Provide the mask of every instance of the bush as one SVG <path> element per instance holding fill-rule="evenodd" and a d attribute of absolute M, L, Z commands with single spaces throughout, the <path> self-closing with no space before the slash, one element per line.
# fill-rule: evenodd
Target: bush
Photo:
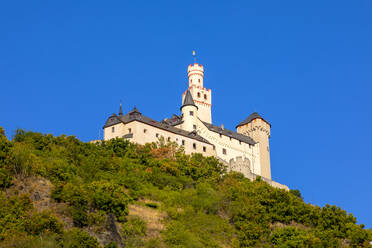
<path fill-rule="evenodd" d="M 66 232 L 63 238 L 63 247 L 74 248 L 96 248 L 100 247 L 98 242 L 97 239 L 91 236 L 86 232 L 76 228 L 74 228 Z"/>
<path fill-rule="evenodd" d="M 127 194 L 124 188 L 109 182 L 103 182 L 99 181 L 97 182 L 93 182 L 89 187 L 91 194 L 92 203 L 95 208 L 106 211 L 108 213 L 113 213 L 116 217 L 118 221 L 122 222 L 125 220 L 125 216 L 128 214 L 128 210 L 127 206 L 131 199 Z"/>
<path fill-rule="evenodd" d="M 140 218 L 136 216 L 130 218 L 129 219 L 126 223 L 122 224 L 122 234 L 125 245 L 125 247 L 139 247 L 143 246 L 144 242 L 143 243 L 143 238 L 146 234 L 146 223 Z"/>
<path fill-rule="evenodd" d="M 7 188 L 11 186 L 12 184 L 12 178 L 9 171 L 3 168 L 0 168 L 0 189 L 3 188 Z"/>
<path fill-rule="evenodd" d="M 304 231 L 299 229 L 295 227 L 287 227 L 283 228 L 280 228 L 273 231 L 270 237 L 270 239 L 271 243 L 277 247 L 284 247 L 282 248 L 289 247 L 321 247 L 322 245 L 320 239 L 315 237 L 313 233 Z"/>
<path fill-rule="evenodd" d="M 54 216 L 49 213 L 49 212 L 44 211 L 42 212 L 38 212 L 31 215 L 25 222 L 25 230 L 28 234 L 33 235 L 39 235 L 45 233 L 56 233 L 58 234 L 62 233 L 63 228 L 63 224 Z"/>

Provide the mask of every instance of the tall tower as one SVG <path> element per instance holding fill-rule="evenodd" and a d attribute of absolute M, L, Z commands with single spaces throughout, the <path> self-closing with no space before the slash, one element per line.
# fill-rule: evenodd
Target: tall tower
<path fill-rule="evenodd" d="M 211 95 L 212 97 L 211 89 L 207 89 L 203 87 L 204 69 L 201 64 L 194 63 L 188 66 L 188 74 L 189 86 L 188 90 L 189 90 L 195 103 L 198 108 L 198 117 L 203 121 L 208 123 L 212 123 L 211 110 L 211 106 L 212 102 Z M 183 93 L 182 102 L 184 101 L 187 91 Z"/>
<path fill-rule="evenodd" d="M 260 116 L 257 112 L 253 113 L 247 118 L 236 126 L 237 132 L 248 136 L 254 139 L 258 143 L 260 154 L 260 158 L 261 176 L 266 178 L 271 179 L 271 173 L 270 156 L 269 143 L 271 124 Z"/>

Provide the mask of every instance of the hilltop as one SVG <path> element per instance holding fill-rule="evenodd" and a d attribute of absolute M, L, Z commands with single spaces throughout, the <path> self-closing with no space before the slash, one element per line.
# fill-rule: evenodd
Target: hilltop
<path fill-rule="evenodd" d="M 319 207 L 304 202 L 298 189 L 287 191 L 272 187 L 260 179 L 252 181 L 235 172 L 226 173 L 226 167 L 213 157 L 204 157 L 199 154 L 186 155 L 183 150 L 174 143 L 164 141 L 143 145 L 136 145 L 119 138 L 95 143 L 85 143 L 72 136 L 55 136 L 17 130 L 11 141 L 6 138 L 4 130 L 0 127 L 0 247 L 171 247 L 368 247 L 372 237 L 372 232 L 357 224 L 355 217 L 338 207 L 329 205 Z"/>

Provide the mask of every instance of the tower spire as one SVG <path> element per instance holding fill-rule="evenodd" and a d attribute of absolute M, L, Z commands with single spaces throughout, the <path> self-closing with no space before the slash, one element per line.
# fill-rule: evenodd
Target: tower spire
<path fill-rule="evenodd" d="M 123 115 L 122 106 L 122 102 L 120 99 L 120 107 L 119 112 L 119 116 L 122 116 Z"/>

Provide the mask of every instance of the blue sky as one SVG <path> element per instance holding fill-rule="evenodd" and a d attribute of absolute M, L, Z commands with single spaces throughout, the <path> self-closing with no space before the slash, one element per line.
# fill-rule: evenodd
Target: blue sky
<path fill-rule="evenodd" d="M 370 208 L 372 201 L 371 187 L 372 160 L 371 153 L 372 99 L 372 1 L 366 1 L 190 1 L 76 1 L 1 1 L 0 9 L 0 122 L 9 136 L 18 128 L 46 133 L 74 135 L 85 141 L 97 139 L 107 117 L 118 110 L 120 98 L 126 113 L 135 105 L 143 114 L 158 120 L 179 112 L 182 92 L 187 88 L 187 65 L 193 62 L 192 50 L 197 50 L 197 59 L 205 68 L 205 86 L 212 89 L 213 123 L 232 129 L 252 112 L 257 111 L 272 124 L 271 151 L 273 179 L 301 191 L 306 201 L 322 206 L 327 203 L 337 205 L 354 214 L 360 222 L 372 227 Z"/>

